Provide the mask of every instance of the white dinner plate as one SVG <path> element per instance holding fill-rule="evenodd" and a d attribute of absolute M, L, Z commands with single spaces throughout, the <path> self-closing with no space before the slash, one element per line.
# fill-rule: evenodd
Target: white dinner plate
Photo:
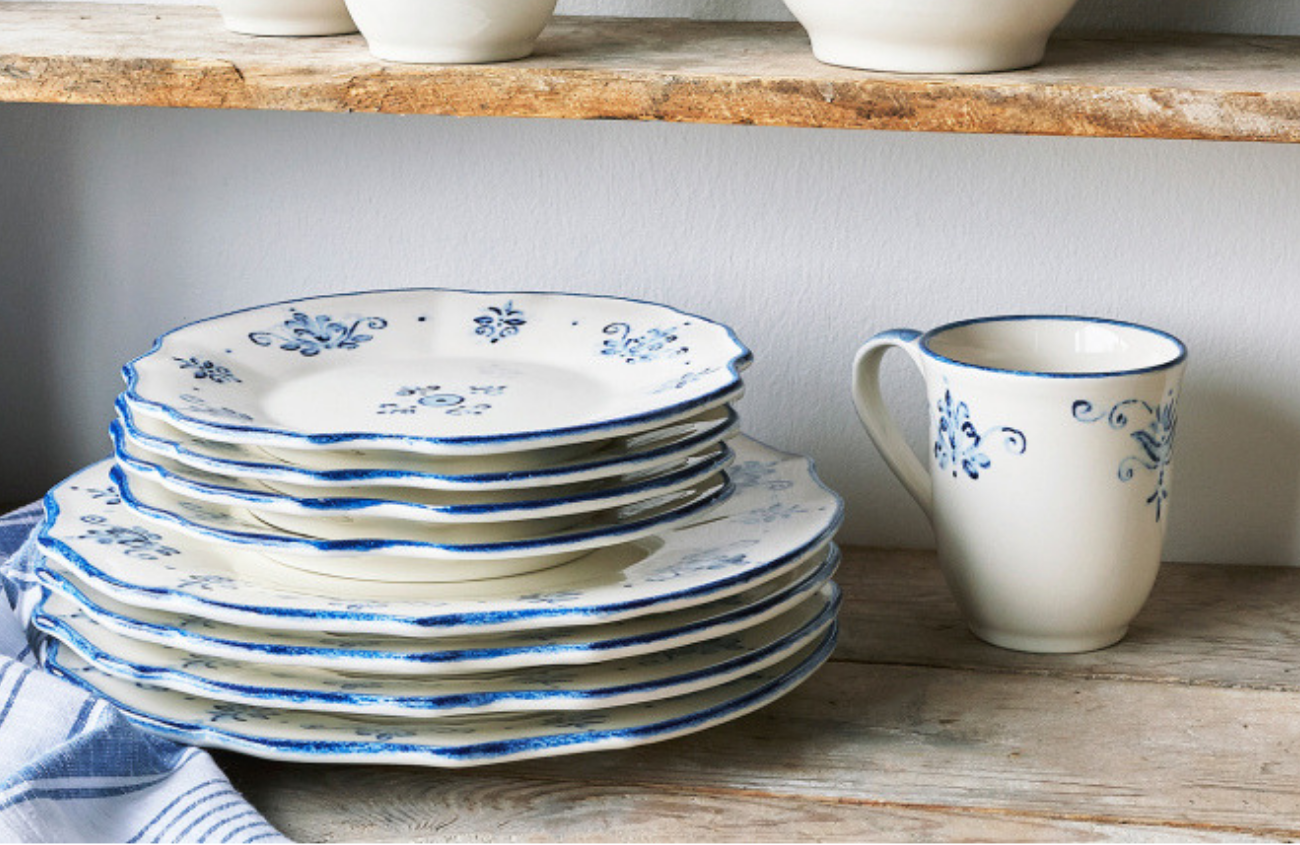
<path fill-rule="evenodd" d="M 129 718 L 154 733 L 182 742 L 286 761 L 401 764 L 456 767 L 636 746 L 688 734 L 740 717 L 789 693 L 822 665 L 834 649 L 836 631 L 834 625 L 823 638 L 779 662 L 722 685 L 684 695 L 635 705 L 587 710 L 421 719 L 349 716 L 261 707 L 213 700 L 105 674 L 56 640 L 47 640 L 40 651 L 47 669 L 110 700 Z"/>
<path fill-rule="evenodd" d="M 433 676 L 565 665 L 585 665 L 640 656 L 737 633 L 788 611 L 831 580 L 840 558 L 837 549 L 827 548 L 787 572 L 747 590 L 694 606 L 597 625 L 546 628 L 456 636 L 402 637 L 273 630 L 232 625 L 203 618 L 123 605 L 63 570 L 57 561 L 46 562 L 37 572 L 43 584 L 103 628 L 129 638 L 228 661 L 277 667 L 298 667 L 374 675 Z"/>
<path fill-rule="evenodd" d="M 37 537 L 42 550 L 101 591 L 126 604 L 182 613 L 255 628 L 416 636 L 464 634 L 604 623 L 706 603 L 769 580 L 818 552 L 838 527 L 842 512 L 841 500 L 818 481 L 808 460 L 749 440 L 730 472 L 737 493 L 705 517 L 666 532 L 593 552 L 560 567 L 526 575 L 465 584 L 390 584 L 333 579 L 279 565 L 257 548 L 228 547 L 192 537 L 170 526 L 146 521 L 126 507 L 108 478 L 106 462 L 76 473 L 45 496 L 46 519 Z"/>
<path fill-rule="evenodd" d="M 328 488 L 321 495 L 364 487 L 379 486 L 462 492 L 494 491 L 545 488 L 591 482 L 630 473 L 655 471 L 735 435 L 739 429 L 739 417 L 729 405 L 713 408 L 695 416 L 640 433 L 601 441 L 572 455 L 572 449 L 559 456 L 554 448 L 469 458 L 432 457 L 388 450 L 345 449 L 312 452 L 279 450 L 274 454 L 263 448 L 208 440 L 183 432 L 161 420 L 136 416 L 122 396 L 116 402 L 118 417 L 111 426 L 113 437 L 140 457 L 159 456 L 193 468 L 228 477 L 254 479 L 287 491 L 299 486 Z"/>
<path fill-rule="evenodd" d="M 484 455 L 585 442 L 646 430 L 732 400 L 740 392 L 740 371 L 752 357 L 726 326 L 661 305 L 609 297 L 551 293 L 502 293 L 428 289 L 411 289 L 324 296 L 253 308 L 189 324 L 159 337 L 151 351 L 125 366 L 126 396 L 138 413 L 161 418 L 180 429 L 212 440 L 293 449 L 386 448 L 436 455 Z"/>
<path fill-rule="evenodd" d="M 538 710 L 575 710 L 638 704 L 706 689 L 759 670 L 781 660 L 822 637 L 834 621 L 840 594 L 835 584 L 826 584 L 778 615 L 740 631 L 672 649 L 583 666 L 541 665 L 534 668 L 429 678 L 346 672 L 289 666 L 274 667 L 192 653 L 119 636 L 95 623 L 62 595 L 50 592 L 37 608 L 32 621 L 37 629 L 58 639 L 92 665 L 110 675 L 216 700 L 268 707 L 362 715 L 426 718 Z"/>
<path fill-rule="evenodd" d="M 647 501 L 594 514 L 512 522 L 441 526 L 387 520 L 344 522 L 259 512 L 248 508 L 211 504 L 180 496 L 145 478 L 129 480 L 116 465 L 109 467 L 109 478 L 129 508 L 149 521 L 174 527 L 192 537 L 232 547 L 253 547 L 286 565 L 340 578 L 393 582 L 457 582 L 500 578 L 551 568 L 596 550 L 656 534 L 710 512 L 734 493 L 734 486 L 723 472 L 674 493 L 661 495 Z"/>
<path fill-rule="evenodd" d="M 635 504 L 666 493 L 675 492 L 714 475 L 731 464 L 734 454 L 726 444 L 718 444 L 658 469 L 563 487 L 517 489 L 500 491 L 436 491 L 395 487 L 377 487 L 322 491 L 320 487 L 274 486 L 263 481 L 212 474 L 161 456 L 139 457 L 119 438 L 115 438 L 115 459 L 127 477 L 151 481 L 190 500 L 314 520 L 323 518 L 342 526 L 362 520 L 387 520 L 424 525 L 499 523 L 513 523 L 518 536 L 528 535 L 526 521 L 587 514 Z"/>

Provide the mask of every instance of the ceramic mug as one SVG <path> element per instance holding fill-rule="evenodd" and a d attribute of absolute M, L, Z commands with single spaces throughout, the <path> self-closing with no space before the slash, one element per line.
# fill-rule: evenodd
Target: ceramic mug
<path fill-rule="evenodd" d="M 926 513 L 935 530 L 941 567 L 971 630 L 983 640 L 1002 647 L 1031 652 L 1076 652 L 1103 648 L 1120 640 L 1148 596 L 1158 569 L 1168 517 L 1168 497 L 1180 382 L 1186 359 L 1185 345 L 1167 333 L 1130 323 L 1068 316 L 1009 316 L 961 321 L 927 331 L 893 330 L 878 334 L 860 348 L 853 367 L 853 394 L 860 418 L 884 459 Z M 880 394 L 880 366 L 887 349 L 904 350 L 922 372 L 929 400 L 932 447 L 927 471 L 904 441 Z"/>

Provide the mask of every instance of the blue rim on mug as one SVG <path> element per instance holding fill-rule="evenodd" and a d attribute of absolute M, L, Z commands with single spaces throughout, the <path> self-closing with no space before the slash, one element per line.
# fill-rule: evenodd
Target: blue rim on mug
<path fill-rule="evenodd" d="M 1000 315 L 966 319 L 945 324 L 926 331 L 917 340 L 918 348 L 929 358 L 950 365 L 997 374 L 1057 379 L 1105 378 L 1147 374 L 1173 368 L 1185 362 L 1188 355 L 1186 344 L 1170 333 L 1141 324 L 1107 318 L 1073 315 L 1029 314 L 1025 315 Z M 1070 322 L 1119 327 L 1146 333 L 1173 343 L 1178 355 L 1161 363 L 1139 368 L 1090 372 L 1053 372 L 993 367 L 952 358 L 935 351 L 930 345 L 931 341 L 944 333 L 969 326 L 1002 322 L 1026 322 L 1031 321 L 1064 323 Z"/>

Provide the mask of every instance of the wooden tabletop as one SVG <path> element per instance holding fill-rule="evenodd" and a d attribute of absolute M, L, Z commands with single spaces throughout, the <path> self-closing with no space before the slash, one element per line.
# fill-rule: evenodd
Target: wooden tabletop
<path fill-rule="evenodd" d="M 848 550 L 838 578 L 845 591 L 840 645 L 833 659 L 790 696 L 743 719 L 690 736 L 642 748 L 460 770 L 279 764 L 223 753 L 217 759 L 251 801 L 288 836 L 303 841 L 576 841 L 1075 840 L 1174 841 L 1294 840 L 1300 837 L 1300 569 L 1165 564 L 1151 599 L 1123 643 L 1101 652 L 1068 656 L 1023 655 L 985 645 L 966 632 L 930 553 Z"/>
<path fill-rule="evenodd" d="M 29 2 L 0 2 L 0 101 L 238 109 L 640 120 L 827 128 L 1300 142 L 1300 37 L 1127 34 L 1053 39 L 1042 65 L 1022 71 L 966 75 L 897 75 L 833 67 L 816 62 L 801 26 L 783 23 L 560 17 L 546 28 L 532 57 L 522 61 L 478 66 L 403 65 L 373 59 L 360 35 L 320 38 L 262 38 L 228 33 L 211 7 Z"/>

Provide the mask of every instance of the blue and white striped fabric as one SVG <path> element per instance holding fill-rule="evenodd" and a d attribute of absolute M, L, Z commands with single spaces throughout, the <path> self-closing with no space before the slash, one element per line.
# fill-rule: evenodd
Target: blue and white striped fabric
<path fill-rule="evenodd" d="M 252 842 L 287 841 L 238 794 L 207 753 L 145 733 L 123 718 L 111 704 L 38 669 L 24 626 L 41 592 L 33 571 L 41 555 L 30 535 L 42 516 L 41 506 L 33 505 L 0 518 L 0 581 L 6 601 L 0 604 L 0 842 Z"/>

